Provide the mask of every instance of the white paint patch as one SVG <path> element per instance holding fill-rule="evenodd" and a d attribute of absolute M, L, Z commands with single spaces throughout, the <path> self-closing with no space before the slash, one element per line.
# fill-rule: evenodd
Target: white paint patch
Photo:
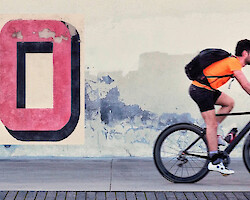
<path fill-rule="evenodd" d="M 68 38 L 61 35 L 60 37 L 56 37 L 55 34 L 56 36 L 55 32 L 52 32 L 52 31 L 48 29 L 44 29 L 44 30 L 39 32 L 39 37 L 41 38 L 45 38 L 47 39 L 52 37 L 56 43 L 61 43 L 63 39 L 64 40 L 68 40 Z"/>
<path fill-rule="evenodd" d="M 17 32 L 14 32 L 12 35 L 13 38 L 22 39 L 23 39 L 23 35 L 22 35 L 21 31 Z"/>

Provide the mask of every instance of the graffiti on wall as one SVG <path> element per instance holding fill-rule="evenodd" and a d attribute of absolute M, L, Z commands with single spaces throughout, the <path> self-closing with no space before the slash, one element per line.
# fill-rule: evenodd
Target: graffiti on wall
<path fill-rule="evenodd" d="M 74 130 L 78 122 L 80 114 L 80 37 L 76 29 L 70 24 L 64 21 L 52 20 L 10 20 L 3 27 L 0 34 L 0 91 L 0 117 L 3 124 L 9 133 L 18 140 L 23 141 L 59 141 L 68 137 Z M 27 104 L 27 79 L 36 79 L 36 77 L 27 77 L 27 60 L 34 55 L 44 55 L 52 54 L 52 67 L 51 71 L 52 81 L 52 98 L 52 105 L 44 108 L 36 107 L 30 108 Z M 33 60 L 32 65 L 33 71 L 38 70 L 41 60 Z M 38 101 L 43 101 L 47 99 L 41 99 Z M 30 94 L 31 97 L 37 94 Z M 39 88 L 35 89 L 39 92 Z M 48 89 L 45 86 L 44 90 Z M 46 76 L 44 80 L 46 83 Z"/>

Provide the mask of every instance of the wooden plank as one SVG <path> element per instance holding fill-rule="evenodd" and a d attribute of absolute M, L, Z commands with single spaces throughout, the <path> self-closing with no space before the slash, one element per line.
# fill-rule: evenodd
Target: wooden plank
<path fill-rule="evenodd" d="M 37 194 L 36 199 L 34 200 L 44 200 L 46 196 L 47 192 L 41 191 L 40 190 Z"/>
<path fill-rule="evenodd" d="M 164 194 L 164 192 L 158 192 L 154 193 L 156 194 L 156 199 L 159 200 L 166 200 L 166 198 Z"/>
<path fill-rule="evenodd" d="M 97 192 L 96 195 L 96 200 L 105 200 L 106 196 L 105 198 L 105 192 Z"/>
<path fill-rule="evenodd" d="M 250 200 L 250 192 L 243 192 L 243 194 L 248 198 L 246 199 Z"/>
<path fill-rule="evenodd" d="M 136 197 L 134 192 L 126 192 L 126 199 L 129 200 L 136 200 Z M 108 199 L 107 198 L 107 200 L 108 200 Z"/>
<path fill-rule="evenodd" d="M 213 192 L 204 192 L 204 193 L 208 200 L 217 200 L 217 199 Z"/>
<path fill-rule="evenodd" d="M 221 192 L 214 192 L 214 193 L 217 198 L 217 199 L 222 200 L 227 200 L 227 197 Z"/>
<path fill-rule="evenodd" d="M 96 193 L 94 192 L 87 192 L 86 195 L 86 200 L 95 200 Z"/>
<path fill-rule="evenodd" d="M 66 200 L 75 200 L 76 198 L 76 192 L 67 192 L 66 195 Z M 85 195 L 84 198 L 82 199 L 85 199 Z"/>
<path fill-rule="evenodd" d="M 165 192 L 165 196 L 166 196 L 168 200 L 177 200 L 177 199 L 174 192 Z"/>
<path fill-rule="evenodd" d="M 85 200 L 86 197 L 86 193 L 84 192 L 77 192 L 76 195 L 76 200 Z"/>
<path fill-rule="evenodd" d="M 147 192 L 145 193 L 146 195 L 146 199 L 149 200 L 156 200 L 156 197 L 154 192 Z"/>
<path fill-rule="evenodd" d="M 116 200 L 115 192 L 106 192 L 106 200 Z"/>
<path fill-rule="evenodd" d="M 175 197 L 176 195 L 177 200 L 187 200 L 187 199 L 183 192 L 175 192 Z"/>
<path fill-rule="evenodd" d="M 237 200 L 236 196 L 231 192 L 225 192 L 224 194 L 227 198 L 229 200 Z"/>
<path fill-rule="evenodd" d="M 10 191 L 7 193 L 7 197 L 6 195 L 5 200 L 11 200 L 15 199 L 16 195 L 17 195 L 17 191 Z"/>
<path fill-rule="evenodd" d="M 26 196 L 25 200 L 34 200 L 36 198 L 37 192 L 33 191 L 28 191 Z"/>
<path fill-rule="evenodd" d="M 207 200 L 207 199 L 203 192 L 194 192 L 194 194 L 197 198 L 199 200 Z"/>
<path fill-rule="evenodd" d="M 242 193 L 244 192 L 234 192 L 234 195 L 238 198 L 236 199 L 244 200 L 248 200 L 246 196 Z"/>
<path fill-rule="evenodd" d="M 116 192 L 116 199 L 119 200 L 126 200 L 125 193 L 126 192 Z"/>
<path fill-rule="evenodd" d="M 185 195 L 188 200 L 197 200 L 197 198 L 194 194 L 193 192 L 184 192 Z"/>
<path fill-rule="evenodd" d="M 26 196 L 27 192 L 28 191 L 19 191 L 18 190 L 17 195 L 15 199 L 16 200 L 24 200 Z"/>
<path fill-rule="evenodd" d="M 0 191 L 0 198 L 1 200 L 4 199 L 8 192 L 6 191 Z"/>
<path fill-rule="evenodd" d="M 65 200 L 66 196 L 66 192 L 60 191 L 61 192 L 57 192 L 56 199 L 57 200 Z"/>
<path fill-rule="evenodd" d="M 55 200 L 56 196 L 56 192 L 54 191 L 49 191 L 48 193 L 47 191 L 46 200 Z"/>
<path fill-rule="evenodd" d="M 136 192 L 136 196 L 137 200 L 146 200 L 146 197 L 144 192 Z"/>

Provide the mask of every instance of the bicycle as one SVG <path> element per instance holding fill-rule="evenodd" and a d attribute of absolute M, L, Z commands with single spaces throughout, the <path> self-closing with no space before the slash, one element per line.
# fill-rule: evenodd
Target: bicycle
<path fill-rule="evenodd" d="M 209 154 L 207 141 L 205 136 L 206 132 L 205 129 L 193 124 L 189 123 L 179 123 L 170 126 L 165 129 L 161 133 L 158 137 L 155 143 L 153 153 L 154 162 L 158 170 L 163 177 L 172 182 L 177 183 L 193 183 L 198 181 L 205 177 L 209 171 L 207 166 L 210 161 L 208 155 Z M 249 132 L 250 128 L 250 120 L 247 124 L 239 133 L 230 144 L 226 147 L 224 151 L 218 151 L 223 157 L 223 162 L 226 167 L 230 164 L 230 160 L 229 155 L 232 151 L 245 135 Z M 243 160 L 246 167 L 250 173 L 250 133 L 246 139 L 244 143 L 243 150 Z M 250 112 L 242 112 L 240 113 L 218 114 L 216 116 L 235 115 L 241 115 L 250 114 Z"/>

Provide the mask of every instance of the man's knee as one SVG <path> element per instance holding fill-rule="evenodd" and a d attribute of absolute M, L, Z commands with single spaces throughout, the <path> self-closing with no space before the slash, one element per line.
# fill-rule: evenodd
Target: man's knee
<path fill-rule="evenodd" d="M 232 109 L 233 108 L 235 103 L 233 98 L 232 98 L 224 93 L 223 92 L 217 101 L 216 100 L 216 105 L 221 105 L 223 107 L 227 107 Z"/>
<path fill-rule="evenodd" d="M 230 104 L 232 108 L 234 107 L 235 103 L 235 102 L 232 98 L 231 104 Z"/>
<path fill-rule="evenodd" d="M 230 109 L 234 108 L 235 103 L 234 99 L 230 98 L 228 101 L 226 106 L 232 108 Z"/>

